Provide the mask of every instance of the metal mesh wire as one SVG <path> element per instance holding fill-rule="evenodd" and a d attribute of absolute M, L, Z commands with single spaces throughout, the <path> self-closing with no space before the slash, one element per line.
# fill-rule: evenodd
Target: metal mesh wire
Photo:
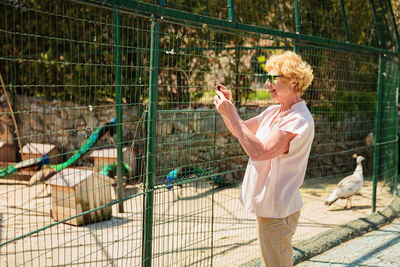
<path fill-rule="evenodd" d="M 104 266 L 210 266 L 241 265 L 258 256 L 255 218 L 243 210 L 238 200 L 240 185 L 248 159 L 236 139 L 231 136 L 212 103 L 216 83 L 226 84 L 232 91 L 235 104 L 242 119 L 247 119 L 259 114 L 268 106 L 274 104 L 263 86 L 263 62 L 271 55 L 295 48 L 313 68 L 314 80 L 304 97 L 315 121 L 315 136 L 304 184 L 301 189 L 304 205 L 298 229 L 293 240 L 297 242 L 370 212 L 375 189 L 377 210 L 387 205 L 397 184 L 397 135 L 398 131 L 397 98 L 400 77 L 395 28 L 387 3 L 369 2 L 361 6 L 352 1 L 301 1 L 299 8 L 302 35 L 296 35 L 295 1 L 166 1 L 118 1 L 11 1 L 1 0 L 0 11 L 4 18 L 0 24 L 0 70 L 6 90 L 0 100 L 1 140 L 6 146 L 4 155 L 18 157 L 2 160 L 2 168 L 13 173 L 0 177 L 0 265 L 17 266 L 99 265 Z M 353 209 L 343 209 L 341 200 L 331 208 L 322 204 L 340 180 L 355 170 L 354 152 L 364 156 L 363 168 L 365 183 Z M 357 24 L 358 14 L 375 17 L 372 3 L 376 5 L 376 17 L 385 22 L 381 38 L 374 19 Z M 45 165 L 19 169 L 14 164 L 32 157 Z M 41 150 L 37 144 L 55 145 L 49 150 Z M 25 153 L 26 146 L 36 147 Z M 16 117 L 16 128 L 11 115 Z"/>

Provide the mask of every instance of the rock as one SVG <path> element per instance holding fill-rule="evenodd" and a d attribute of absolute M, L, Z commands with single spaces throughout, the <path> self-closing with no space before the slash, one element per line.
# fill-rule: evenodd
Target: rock
<path fill-rule="evenodd" d="M 172 119 L 160 118 L 159 119 L 159 123 L 157 123 L 157 135 L 160 136 L 167 136 L 172 134 L 173 128 L 174 126 L 173 121 Z M 180 127 L 183 127 L 180 125 L 178 125 L 178 128 L 181 129 Z M 187 129 L 186 127 L 185 129 Z"/>
<path fill-rule="evenodd" d="M 3 142 L 8 143 L 12 143 L 13 137 L 13 135 L 10 128 L 7 124 L 7 123 L 1 120 L 0 121 L 0 141 Z"/>
<path fill-rule="evenodd" d="M 57 146 L 67 147 L 71 140 L 71 137 L 70 137 L 64 133 L 60 133 L 60 135 L 56 137 Z"/>
<path fill-rule="evenodd" d="M 220 116 L 218 117 L 217 118 L 217 133 L 223 133 L 228 131 L 228 130 L 221 116 Z"/>
<path fill-rule="evenodd" d="M 90 135 L 87 131 L 77 131 L 74 137 L 73 138 L 72 142 L 75 148 L 79 148 L 84 144 L 86 140 Z"/>
<path fill-rule="evenodd" d="M 226 139 L 224 136 L 217 136 L 216 141 L 216 145 L 219 146 L 223 147 L 224 145 L 228 143 L 227 137 Z"/>
<path fill-rule="evenodd" d="M 79 117 L 74 120 L 75 128 L 78 128 L 86 126 L 86 122 L 82 115 L 79 116 Z"/>
<path fill-rule="evenodd" d="M 67 119 L 67 120 L 62 121 L 61 126 L 62 124 L 62 129 L 64 129 L 64 130 L 76 128 L 75 126 L 74 128 L 74 124 L 73 121 Z"/>
<path fill-rule="evenodd" d="M 84 113 L 83 116 L 86 122 L 86 126 L 93 131 L 95 131 L 100 125 L 98 120 L 93 113 Z"/>

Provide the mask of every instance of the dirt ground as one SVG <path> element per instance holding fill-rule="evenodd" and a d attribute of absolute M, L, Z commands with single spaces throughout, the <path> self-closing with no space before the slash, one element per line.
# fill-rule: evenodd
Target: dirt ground
<path fill-rule="evenodd" d="M 14 180 L 2 179 L 0 183 L 0 209 L 1 229 L 0 266 L 140 266 L 142 251 L 143 217 L 143 197 L 139 195 L 139 189 L 135 187 L 125 189 L 125 196 L 136 196 L 124 201 L 124 213 L 118 212 L 118 205 L 113 205 L 113 219 L 78 227 L 60 223 L 32 234 L 24 238 L 5 244 L 9 240 L 47 226 L 55 222 L 50 217 L 51 196 L 47 187 L 42 184 L 30 187 Z M 240 188 L 234 188 L 214 191 L 209 184 L 188 185 L 182 189 L 156 191 L 154 197 L 153 266 L 209 266 L 212 260 L 214 266 L 236 266 L 258 257 L 258 249 L 255 218 L 244 211 L 238 200 Z M 339 200 L 331 206 L 325 206 L 324 202 L 336 185 L 316 181 L 312 183 L 305 183 L 301 190 L 304 203 L 298 228 L 294 238 L 294 242 L 309 238 L 321 232 L 355 219 L 369 215 L 371 210 L 372 181 L 366 181 L 359 195 L 353 196 L 352 209 L 344 209 L 346 200 Z M 377 192 L 377 210 L 381 209 L 391 202 L 392 196 L 384 184 L 380 181 Z"/>

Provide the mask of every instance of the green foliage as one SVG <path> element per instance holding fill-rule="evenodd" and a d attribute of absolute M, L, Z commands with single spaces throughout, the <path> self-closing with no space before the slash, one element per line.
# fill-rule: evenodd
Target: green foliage
<path fill-rule="evenodd" d="M 309 1 L 302 1 L 299 5 L 301 21 L 301 32 L 308 34 L 345 41 L 346 40 L 345 29 L 343 23 L 343 16 L 340 1 L 325 1 L 311 0 Z"/>
<path fill-rule="evenodd" d="M 271 100 L 269 91 L 264 89 L 265 90 L 253 90 L 249 92 L 246 99 L 243 98 L 242 101 L 246 102 L 248 101 L 252 101 L 256 102 L 260 101 Z M 204 99 L 203 103 L 204 102 L 207 100 L 213 99 L 213 98 L 215 95 L 215 91 L 213 90 L 211 91 L 206 91 L 202 94 L 202 98 Z"/>
<path fill-rule="evenodd" d="M 147 84 L 148 70 L 143 65 L 148 63 L 148 52 L 144 49 L 137 49 L 136 44 L 142 42 L 147 45 L 148 34 L 143 34 L 149 26 L 149 21 L 125 13 L 121 14 L 121 26 L 117 29 L 112 23 L 113 16 L 112 11 L 66 1 L 42 1 L 23 2 L 23 6 L 13 5 L 2 5 L 2 13 L 6 21 L 1 36 L 0 53 L 5 63 L 0 66 L 0 70 L 7 82 L 13 84 L 17 94 L 21 94 L 29 96 L 40 96 L 50 99 L 70 100 L 76 102 L 89 101 L 90 103 L 108 101 L 114 101 L 115 95 L 115 75 L 114 60 L 115 46 L 113 37 L 115 29 L 121 30 L 123 97 L 128 101 L 137 103 L 148 93 L 142 89 L 143 84 Z"/>
<path fill-rule="evenodd" d="M 270 100 L 270 92 L 268 90 L 264 89 L 265 90 L 260 90 L 252 91 L 249 95 L 249 96 L 248 100 L 253 101 L 259 101 Z"/>
<path fill-rule="evenodd" d="M 39 1 L 9 1 L 1 5 L 4 21 L 1 27 L 0 38 L 0 53 L 3 64 L 0 64 L 0 70 L 7 84 L 12 84 L 17 94 L 92 103 L 105 101 L 112 102 L 115 97 L 115 68 L 114 59 L 115 49 L 114 36 L 116 28 L 121 32 L 123 99 L 128 103 L 136 103 L 145 102 L 148 96 L 148 84 L 150 52 L 150 19 L 121 12 L 121 24 L 119 28 L 113 26 L 113 11 L 66 1 L 61 2 L 41 0 Z M 254 96 L 254 92 L 248 89 L 255 79 L 262 79 L 262 67 L 255 63 L 258 55 L 268 56 L 274 51 L 269 49 L 241 50 L 240 47 L 255 47 L 260 45 L 260 37 L 220 31 L 196 24 L 190 25 L 167 23 L 161 23 L 159 85 L 159 97 L 173 106 L 177 103 L 190 103 L 202 98 L 210 85 L 206 74 L 214 71 L 213 66 L 219 65 L 223 76 L 221 81 L 231 86 L 238 105 Z M 355 62 L 348 66 L 340 60 L 330 60 L 336 56 L 316 49 L 309 58 L 313 65 L 318 67 L 315 86 L 326 91 L 317 91 L 315 99 L 330 99 L 329 90 L 338 90 L 341 85 L 336 81 L 359 80 L 363 73 L 371 73 L 362 78 L 363 82 L 375 82 L 373 77 L 376 69 L 372 70 L 369 62 Z M 300 1 L 301 28 L 303 33 L 345 41 L 345 31 L 340 1 L 311 1 Z M 257 25 L 294 32 L 294 12 L 293 1 L 286 0 L 250 1 L 235 1 L 236 18 L 238 22 Z M 366 45 L 378 46 L 374 15 L 369 1 L 355 0 L 345 2 L 351 42 Z M 205 0 L 190 2 L 181 0 L 166 2 L 167 7 L 227 20 L 228 9 L 226 2 Z M 388 12 L 388 7 L 385 3 L 377 12 L 380 18 L 386 22 L 383 34 L 390 41 L 386 46 L 393 47 L 393 38 L 389 33 L 394 31 Z M 269 38 L 265 44 L 278 46 L 288 42 L 285 38 Z M 252 57 L 252 66 L 248 67 L 242 63 Z M 398 15 L 398 4 L 393 4 L 393 11 Z M 227 57 L 229 62 L 226 66 L 221 63 Z M 308 61 L 308 53 L 302 53 Z"/>

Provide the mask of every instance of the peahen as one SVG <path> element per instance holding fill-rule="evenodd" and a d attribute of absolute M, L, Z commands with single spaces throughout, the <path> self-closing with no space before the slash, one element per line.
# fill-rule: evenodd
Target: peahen
<path fill-rule="evenodd" d="M 361 156 L 357 156 L 355 153 L 352 158 L 356 158 L 357 165 L 355 170 L 353 174 L 346 177 L 340 181 L 334 190 L 331 195 L 325 203 L 326 205 L 330 205 L 339 199 L 346 199 L 346 204 L 345 209 L 350 201 L 350 209 L 351 207 L 351 197 L 355 194 L 359 192 L 363 184 L 363 170 L 361 162 L 366 158 Z"/>
<path fill-rule="evenodd" d="M 198 168 L 190 166 L 185 166 L 183 167 L 179 167 L 173 170 L 168 173 L 166 181 L 167 185 L 169 185 L 168 189 L 170 190 L 173 188 L 173 184 L 186 178 L 188 178 L 193 175 L 200 176 L 198 177 L 209 175 L 209 171 L 208 171 Z M 209 180 L 212 180 L 218 187 L 222 187 L 232 184 L 227 181 L 227 180 L 220 176 L 215 175 L 217 176 L 210 177 Z M 182 187 L 182 184 L 178 184 L 178 186 Z"/>

